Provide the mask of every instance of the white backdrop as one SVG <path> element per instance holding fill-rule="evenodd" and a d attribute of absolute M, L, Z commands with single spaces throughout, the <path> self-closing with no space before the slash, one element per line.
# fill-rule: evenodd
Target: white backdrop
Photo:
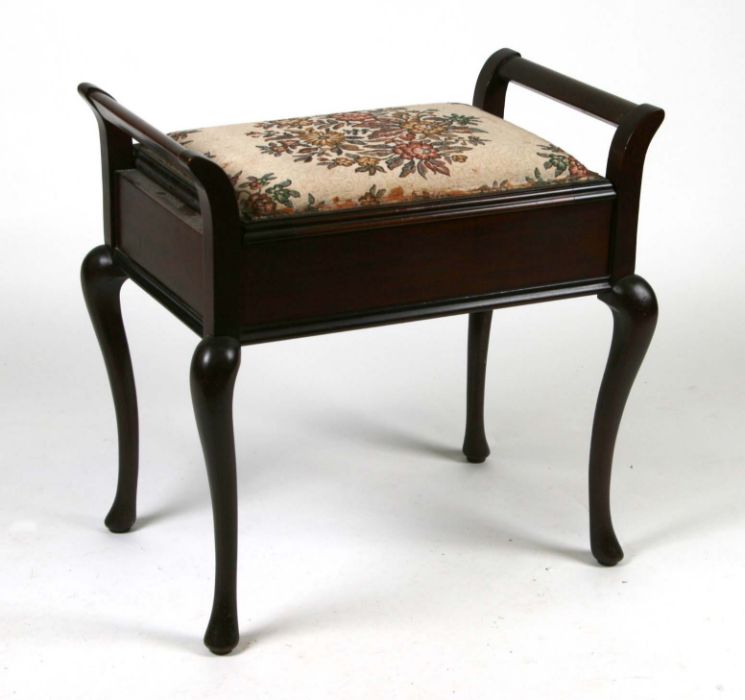
<path fill-rule="evenodd" d="M 0 323 L 0 426 L 0 697 L 39 698 L 129 697 L 396 698 L 742 698 L 744 423 L 743 262 L 745 258 L 741 131 L 745 116 L 742 4 L 735 2 L 347 2 L 310 3 L 16 3 L 3 6 L 0 30 L 3 108 L 0 112 Z M 102 241 L 98 138 L 94 118 L 74 89 L 79 81 L 94 81 L 162 130 L 411 103 L 469 100 L 482 61 L 501 46 L 636 102 L 653 102 L 668 114 L 649 151 L 644 178 L 637 270 L 657 289 L 661 311 L 657 335 L 630 399 L 618 444 L 613 496 L 616 526 L 628 557 L 610 571 L 593 565 L 588 550 L 585 470 L 592 410 L 610 339 L 610 313 L 592 298 L 507 310 L 495 314 L 488 376 L 487 428 L 493 455 L 484 467 L 468 467 L 459 455 L 465 403 L 465 317 L 459 317 L 246 348 L 235 405 L 241 505 L 239 605 L 242 641 L 234 656 L 217 660 L 200 644 L 212 597 L 212 535 L 208 492 L 188 393 L 187 372 L 196 337 L 132 284 L 124 287 L 123 302 L 139 393 L 141 430 L 140 522 L 131 534 L 114 537 L 102 525 L 115 485 L 116 431 L 105 372 L 79 291 L 78 265 L 87 250 Z M 509 88 L 506 117 L 562 146 L 602 172 L 611 128 L 518 88 Z"/>

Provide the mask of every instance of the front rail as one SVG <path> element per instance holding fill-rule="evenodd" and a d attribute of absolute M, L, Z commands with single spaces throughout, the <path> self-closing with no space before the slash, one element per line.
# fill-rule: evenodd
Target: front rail
<path fill-rule="evenodd" d="M 510 49 L 501 49 L 488 58 L 479 75 L 475 88 L 473 101 L 474 105 L 503 118 L 507 86 L 513 82 L 575 108 L 594 117 L 617 126 L 609 151 L 605 176 L 613 183 L 617 195 L 612 222 L 612 235 L 609 267 L 611 280 L 614 281 L 634 272 L 639 202 L 644 161 L 649 144 L 664 118 L 664 110 L 649 104 L 636 104 L 525 59 L 517 52 Z"/>

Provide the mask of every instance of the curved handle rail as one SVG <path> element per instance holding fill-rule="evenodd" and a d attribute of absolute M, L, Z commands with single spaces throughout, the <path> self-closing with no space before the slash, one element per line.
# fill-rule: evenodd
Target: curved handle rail
<path fill-rule="evenodd" d="M 523 58 L 518 52 L 505 48 L 494 53 L 484 64 L 477 80 L 473 101 L 475 105 L 500 117 L 504 117 L 504 106 L 508 83 L 514 82 L 606 122 L 617 126 L 610 146 L 607 163 L 606 176 L 615 187 L 617 196 L 613 219 L 610 261 L 611 279 L 618 279 L 634 272 L 639 201 L 644 160 L 649 144 L 664 118 L 664 110 L 649 104 L 636 104 Z"/>
<path fill-rule="evenodd" d="M 94 85 L 89 83 L 81 83 L 78 87 L 79 93 L 90 105 L 98 117 L 144 145 L 156 151 L 172 165 L 191 175 L 191 164 L 195 159 L 205 158 L 200 154 L 185 148 L 171 137 L 156 128 L 125 107 L 108 93 Z"/>
<path fill-rule="evenodd" d="M 198 194 L 204 239 L 203 263 L 205 302 L 203 313 L 203 335 L 228 335 L 237 337 L 239 332 L 236 300 L 239 286 L 238 265 L 241 241 L 241 234 L 237 201 L 229 177 L 219 165 L 203 155 L 187 149 L 126 108 L 105 91 L 89 83 L 81 83 L 77 90 L 92 108 L 99 124 L 103 172 L 104 222 L 106 244 L 117 247 L 117 228 L 119 224 L 116 203 L 115 172 L 134 167 L 133 139 L 151 148 L 194 182 Z"/>

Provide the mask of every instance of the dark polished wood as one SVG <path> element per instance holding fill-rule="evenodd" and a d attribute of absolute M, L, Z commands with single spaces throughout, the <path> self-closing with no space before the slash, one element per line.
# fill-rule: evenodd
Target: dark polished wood
<path fill-rule="evenodd" d="M 389 308 L 357 314 L 348 314 L 303 322 L 274 325 L 252 329 L 241 334 L 241 342 L 245 345 L 365 328 L 404 322 L 418 321 L 480 310 L 502 308 L 591 295 L 595 295 L 611 287 L 606 279 L 584 280 L 580 283 L 555 284 L 452 300 L 445 300 L 395 308 Z"/>
<path fill-rule="evenodd" d="M 234 191 L 228 175 L 214 162 L 205 156 L 188 150 L 123 106 L 107 93 L 91 84 L 83 83 L 77 89 L 92 108 L 99 123 L 104 174 L 104 206 L 106 241 L 113 245 L 118 245 L 122 223 L 118 197 L 118 181 L 115 176 L 117 171 L 132 168 L 134 161 L 133 139 L 147 145 L 178 170 L 184 172 L 194 184 L 200 208 L 203 249 L 201 258 L 202 294 L 201 326 L 205 334 L 239 336 L 238 308 L 235 303 L 240 285 L 238 265 L 242 234 Z M 157 277 L 160 271 L 149 270 Z"/>
<path fill-rule="evenodd" d="M 617 196 L 611 229 L 612 240 L 609 264 L 612 282 L 634 272 L 639 201 L 643 165 L 649 144 L 664 118 L 664 110 L 649 104 L 636 104 L 522 58 L 520 54 L 509 49 L 502 49 L 488 59 L 479 77 L 473 103 L 503 117 L 506 84 L 514 82 L 617 126 L 609 151 L 606 176 L 614 186 Z"/>
<path fill-rule="evenodd" d="M 497 70 L 502 80 L 518 83 L 536 92 L 561 102 L 609 123 L 618 125 L 623 122 L 627 114 L 636 107 L 634 103 L 523 58 L 516 51 L 500 63 Z M 502 55 L 501 51 L 494 55 Z"/>
<path fill-rule="evenodd" d="M 474 91 L 473 100 L 473 105 L 503 119 L 504 113 L 507 90 L 510 81 L 502 73 L 502 69 L 505 63 L 515 58 L 519 58 L 520 54 L 512 49 L 504 48 L 491 55 L 484 64 L 478 76 Z"/>
<path fill-rule="evenodd" d="M 609 153 L 607 168 L 607 176 L 613 183 L 617 193 L 611 231 L 611 254 L 609 264 L 613 282 L 633 273 L 635 268 L 637 228 L 643 166 L 649 144 L 664 118 L 664 111 L 651 105 L 644 104 L 635 107 L 624 116 L 613 138 Z"/>
<path fill-rule="evenodd" d="M 119 464 L 117 488 L 113 504 L 104 522 L 111 532 L 120 533 L 129 531 L 136 520 L 136 498 L 138 474 L 138 412 L 135 385 L 129 349 L 122 319 L 120 303 L 120 288 L 128 276 L 115 261 L 110 246 L 102 245 L 91 250 L 84 259 L 81 268 L 81 281 L 86 304 L 104 359 L 114 401 L 118 434 Z"/>
<path fill-rule="evenodd" d="M 488 443 L 485 435 L 484 420 L 485 379 L 489 339 L 492 317 L 492 310 L 470 313 L 468 328 L 466 427 L 463 448 L 463 452 L 470 463 L 483 463 L 490 453 Z"/>
<path fill-rule="evenodd" d="M 184 307 L 188 307 L 201 320 L 205 311 L 204 276 L 202 272 L 204 252 L 204 235 L 201 227 L 202 221 L 200 216 L 136 170 L 127 170 L 118 174 L 115 183 L 115 190 L 119 204 L 118 229 L 119 251 L 171 291 Z"/>
<path fill-rule="evenodd" d="M 487 354 L 492 311 L 470 313 L 468 331 L 467 415 L 463 451 L 469 461 L 478 463 L 485 461 L 490 452 L 485 435 L 484 420 L 484 402 Z M 505 48 L 494 53 L 484 64 L 477 79 L 472 100 L 473 105 L 503 119 L 506 97 L 509 82 L 500 73 L 503 64 L 519 55 L 516 51 Z"/>
<path fill-rule="evenodd" d="M 636 248 L 636 233 L 643 164 L 648 147 L 664 117 L 663 110 L 648 104 L 638 105 L 522 58 L 518 52 L 505 48 L 494 53 L 484 64 L 474 90 L 473 105 L 504 118 L 505 103 L 509 82 L 515 82 L 617 126 L 609 151 L 606 176 L 614 186 L 617 197 L 614 204 L 610 230 L 611 237 L 608 262 L 608 275 L 611 282 L 634 272 Z M 478 348 L 471 348 L 471 344 L 480 342 L 478 335 L 471 333 L 469 324 L 469 356 L 478 354 Z M 483 395 L 484 387 L 471 387 L 470 373 L 468 391 Z M 484 367 L 486 363 L 486 350 L 484 350 Z"/>
<path fill-rule="evenodd" d="M 535 292 L 565 296 L 565 286 L 596 295 L 598 283 L 608 279 L 610 230 L 615 194 L 608 185 L 600 183 L 526 193 L 510 193 L 463 202 L 438 202 L 430 207 L 392 208 L 384 212 L 298 216 L 268 228 L 265 223 L 245 232 L 238 260 L 241 283 L 237 307 L 240 319 L 239 337 L 244 344 L 314 333 L 380 324 L 382 318 L 409 320 L 466 311 L 468 304 L 480 309 L 491 299 L 495 308 L 510 293 L 512 304 L 521 292 L 528 304 Z M 200 216 L 138 170 L 126 170 L 115 179 L 116 198 L 122 203 L 117 221 L 121 252 L 133 263 L 132 278 L 161 301 L 201 333 L 205 305 L 203 276 L 204 236 Z M 142 279 L 137 270 L 147 271 L 148 279 Z"/>
<path fill-rule="evenodd" d="M 599 391 L 592 432 L 589 471 L 590 527 L 592 553 L 600 564 L 614 566 L 623 558 L 623 552 L 613 529 L 610 510 L 610 487 L 613 456 L 616 439 L 627 398 L 650 343 L 656 326 L 658 311 L 656 296 L 650 285 L 639 275 L 630 275 L 618 281 L 610 291 L 601 294 L 598 298 L 609 306 L 613 315 L 613 336 L 606 368 Z"/>
<path fill-rule="evenodd" d="M 195 351 L 191 371 L 192 396 L 210 482 L 215 530 L 215 599 L 204 642 L 215 653 L 228 653 L 238 641 L 236 604 L 237 496 L 232 411 L 232 396 L 242 345 L 469 312 L 467 411 L 463 451 L 471 462 L 483 461 L 489 453 L 484 427 L 485 374 L 492 309 L 593 294 L 609 304 L 614 314 L 614 336 L 595 415 L 590 460 L 591 543 L 593 553 L 602 564 L 614 564 L 622 556 L 610 520 L 609 491 L 613 449 L 626 398 L 653 332 L 657 306 L 651 288 L 634 274 L 637 226 L 643 165 L 648 146 L 665 113 L 649 104 L 637 105 L 522 58 L 518 52 L 503 48 L 485 61 L 472 97 L 474 105 L 502 117 L 509 84 L 515 82 L 617 126 L 610 146 L 605 181 L 294 216 L 241 224 L 235 194 L 227 174 L 207 156 L 188 150 L 119 103 L 106 92 L 84 82 L 79 88 L 98 120 L 102 158 L 105 243 L 87 256 L 82 270 L 86 301 L 105 359 L 116 407 L 120 450 L 119 486 L 107 524 L 114 531 L 125 531 L 134 523 L 137 468 L 137 411 L 132 370 L 119 308 L 119 287 L 128 277 L 204 338 Z M 149 150 L 183 177 L 164 177 L 143 154 Z"/>
<path fill-rule="evenodd" d="M 246 333 L 275 325 L 286 325 L 389 308 L 399 308 L 443 300 L 462 299 L 533 288 L 539 286 L 608 278 L 609 231 L 614 199 L 604 198 L 480 214 L 473 213 L 466 219 L 443 218 L 423 223 L 403 222 L 341 233 L 263 239 L 245 245 L 241 253 L 241 329 Z"/>
<path fill-rule="evenodd" d="M 237 550 L 237 495 L 236 468 L 232 408 L 234 386 L 240 363 L 241 347 L 238 341 L 229 337 L 209 337 L 201 340 L 194 353 L 191 366 L 190 382 L 193 405 L 207 469 L 212 502 L 215 544 L 215 585 L 212 611 L 203 642 L 214 654 L 227 654 L 234 648 L 239 638 L 236 597 Z"/>

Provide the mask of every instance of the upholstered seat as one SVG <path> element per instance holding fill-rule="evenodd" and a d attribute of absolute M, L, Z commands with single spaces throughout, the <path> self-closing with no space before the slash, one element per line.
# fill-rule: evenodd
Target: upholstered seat
<path fill-rule="evenodd" d="M 168 134 L 180 144 L 214 159 L 229 175 L 235 187 L 243 221 L 313 212 L 405 203 L 524 189 L 560 186 L 582 181 L 603 180 L 573 157 L 546 140 L 479 108 L 460 103 L 438 103 L 322 115 L 179 131 Z M 189 192 L 189 184 L 155 153 L 143 148 L 140 161 L 178 182 Z"/>

